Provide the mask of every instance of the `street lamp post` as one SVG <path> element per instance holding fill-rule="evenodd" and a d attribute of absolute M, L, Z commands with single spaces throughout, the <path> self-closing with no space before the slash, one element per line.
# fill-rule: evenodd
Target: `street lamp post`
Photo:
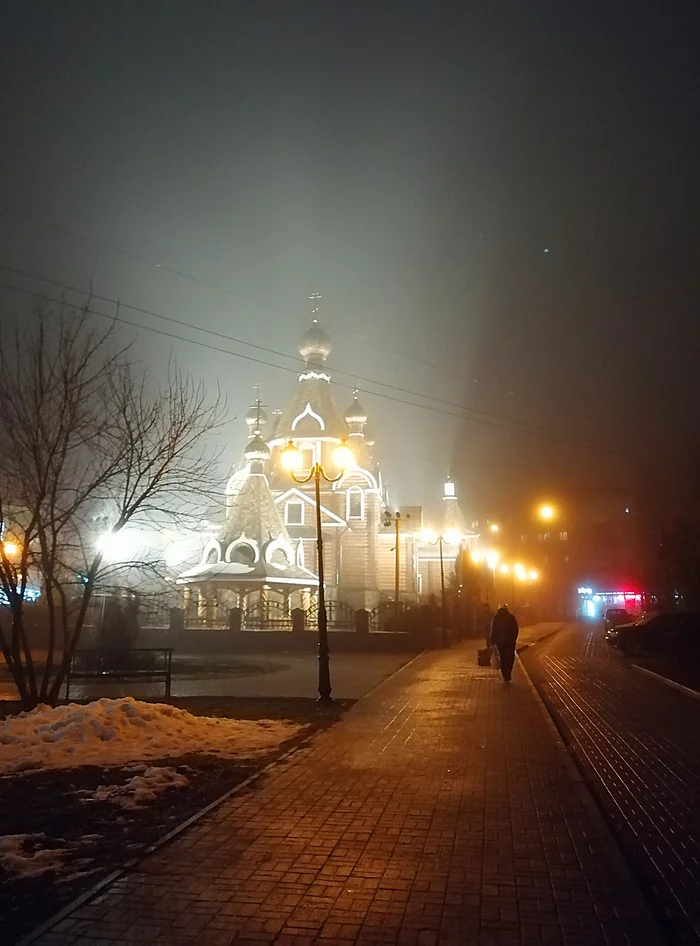
<path fill-rule="evenodd" d="M 344 437 L 334 454 L 334 460 L 340 472 L 334 477 L 329 477 L 320 462 L 315 462 L 307 476 L 298 477 L 295 471 L 300 469 L 302 461 L 301 453 L 291 440 L 282 451 L 282 462 L 296 483 L 302 485 L 314 480 L 315 488 L 317 545 L 319 592 L 318 607 L 318 657 L 319 671 L 318 690 L 320 703 L 327 704 L 332 703 L 327 628 L 327 616 L 325 600 L 322 524 L 321 517 L 320 486 L 321 477 L 330 484 L 340 480 L 346 469 L 354 463 L 354 457 Z"/>
<path fill-rule="evenodd" d="M 446 540 L 450 544 L 459 544 L 461 537 L 459 533 L 453 525 L 444 535 L 440 534 L 433 538 L 434 533 L 427 531 L 424 535 L 424 540 L 433 545 L 438 545 L 439 549 L 440 574 L 441 584 L 441 603 L 442 625 L 442 640 L 443 646 L 447 646 L 447 611 L 444 566 L 443 545 Z"/>
<path fill-rule="evenodd" d="M 441 533 L 433 543 L 439 546 L 440 577 L 441 581 L 441 611 L 442 641 L 443 647 L 447 646 L 447 619 L 446 596 L 444 573 L 443 546 L 444 538 Z"/>
<path fill-rule="evenodd" d="M 410 514 L 406 514 L 403 518 L 399 510 L 393 517 L 387 509 L 384 516 L 384 525 L 388 527 L 394 524 L 395 528 L 395 581 L 394 604 L 394 631 L 398 630 L 399 615 L 400 609 L 400 538 L 401 522 L 405 519 L 410 518 Z"/>
<path fill-rule="evenodd" d="M 484 556 L 487 566 L 492 574 L 492 580 L 494 592 L 494 596 L 497 597 L 496 576 L 496 570 L 500 557 L 500 553 L 496 550 L 488 550 Z"/>

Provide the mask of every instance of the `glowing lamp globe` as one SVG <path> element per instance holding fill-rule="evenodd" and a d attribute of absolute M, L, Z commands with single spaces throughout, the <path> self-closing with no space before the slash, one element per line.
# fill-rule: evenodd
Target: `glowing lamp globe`
<path fill-rule="evenodd" d="M 450 545 L 457 545 L 461 540 L 461 533 L 455 528 L 450 528 L 444 533 L 443 538 L 444 542 Z"/>
<path fill-rule="evenodd" d="M 3 549 L 5 554 L 9 559 L 17 555 L 19 551 L 19 547 L 18 544 L 12 541 L 8 541 L 3 543 Z"/>
<path fill-rule="evenodd" d="M 514 567 L 514 573 L 518 580 L 525 580 L 526 576 L 526 570 L 522 564 L 516 564 Z"/>
<path fill-rule="evenodd" d="M 283 468 L 291 473 L 298 471 L 302 467 L 303 458 L 301 452 L 290 439 L 288 443 L 283 449 L 281 453 L 281 459 Z"/>
<path fill-rule="evenodd" d="M 486 554 L 485 558 L 488 566 L 491 570 L 495 570 L 496 567 L 500 558 L 500 554 L 495 550 L 489 550 Z"/>
<path fill-rule="evenodd" d="M 540 518 L 546 521 L 550 521 L 554 519 L 555 513 L 554 507 L 549 504 L 545 504 L 540 507 L 539 512 Z"/>
<path fill-rule="evenodd" d="M 539 577 L 539 573 L 535 569 L 531 570 L 530 571 L 528 576 L 530 581 L 537 581 Z"/>
<path fill-rule="evenodd" d="M 473 564 L 478 565 L 482 563 L 483 557 L 481 553 L 477 551 L 473 551 L 470 557 Z"/>
<path fill-rule="evenodd" d="M 500 573 L 505 576 L 506 576 L 510 573 L 510 569 L 508 565 L 503 563 L 500 567 Z"/>
<path fill-rule="evenodd" d="M 426 528 L 421 532 L 421 537 L 424 542 L 434 544 L 437 540 L 436 533 L 432 529 Z"/>
<path fill-rule="evenodd" d="M 334 462 L 339 470 L 345 470 L 355 465 L 355 458 L 353 453 L 347 444 L 344 437 L 341 442 L 334 452 L 333 456 Z"/>

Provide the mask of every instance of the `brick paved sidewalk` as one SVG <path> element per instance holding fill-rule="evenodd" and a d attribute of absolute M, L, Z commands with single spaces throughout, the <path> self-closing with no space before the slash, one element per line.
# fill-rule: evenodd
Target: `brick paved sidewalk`
<path fill-rule="evenodd" d="M 475 646 L 464 643 L 448 651 L 422 655 L 357 705 L 343 720 L 248 788 L 232 797 L 38 940 L 42 944 L 132 943 L 213 944 L 273 943 L 280 944 L 537 944 L 656 943 L 654 927 L 624 873 L 619 871 L 598 821 L 580 795 L 565 756 L 519 666 L 510 685 L 489 669 L 476 668 Z"/>

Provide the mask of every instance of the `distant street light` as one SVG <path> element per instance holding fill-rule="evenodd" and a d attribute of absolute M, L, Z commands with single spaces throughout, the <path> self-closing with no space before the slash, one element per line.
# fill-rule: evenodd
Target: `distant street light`
<path fill-rule="evenodd" d="M 1 544 L 5 555 L 8 559 L 16 556 L 19 552 L 19 546 L 16 542 L 8 541 Z"/>
<path fill-rule="evenodd" d="M 320 462 L 314 463 L 308 475 L 304 477 L 297 477 L 296 472 L 301 469 L 303 461 L 302 453 L 294 444 L 291 439 L 281 452 L 282 465 L 291 475 L 295 482 L 302 485 L 314 479 L 315 485 L 317 548 L 319 590 L 318 607 L 318 653 L 319 675 L 318 691 L 320 703 L 327 704 L 332 702 L 331 690 L 327 628 L 327 615 L 325 603 L 322 526 L 321 517 L 320 484 L 321 477 L 331 484 L 342 478 L 346 469 L 354 465 L 356 460 L 344 437 L 334 452 L 333 460 L 339 470 L 338 476 L 329 477 Z"/>
<path fill-rule="evenodd" d="M 539 577 L 539 574 L 537 570 L 533 569 L 528 572 L 528 577 L 531 582 L 537 581 Z"/>
<path fill-rule="evenodd" d="M 490 570 L 495 572 L 497 566 L 500 559 L 500 553 L 496 550 L 488 550 L 485 554 L 485 559 L 488 566 Z"/>
<path fill-rule="evenodd" d="M 540 518 L 545 521 L 552 521 L 556 515 L 556 511 L 554 507 L 550 504 L 544 504 L 540 506 L 538 513 Z"/>
<path fill-rule="evenodd" d="M 406 514 L 403 518 L 400 511 L 397 511 L 393 517 L 387 509 L 384 514 L 384 526 L 389 527 L 393 524 L 395 528 L 395 581 L 394 604 L 394 632 L 398 630 L 400 606 L 400 538 L 401 524 L 403 520 L 410 518 L 410 514 Z"/>
<path fill-rule="evenodd" d="M 424 530 L 422 534 L 423 540 L 431 544 L 439 546 L 440 573 L 441 581 L 442 615 L 442 640 L 443 646 L 447 646 L 447 613 L 444 568 L 443 546 L 446 542 L 449 545 L 459 544 L 462 538 L 461 533 L 453 525 L 443 534 L 436 535 L 433 531 L 428 529 Z"/>
<path fill-rule="evenodd" d="M 499 532 L 500 528 L 498 524 L 496 523 L 491 523 L 489 527 L 490 531 L 495 534 Z"/>

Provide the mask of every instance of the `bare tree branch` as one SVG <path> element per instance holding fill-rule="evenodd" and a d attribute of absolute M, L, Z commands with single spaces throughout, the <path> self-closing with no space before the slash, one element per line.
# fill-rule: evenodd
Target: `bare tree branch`
<path fill-rule="evenodd" d="M 210 401 L 203 386 L 171 364 L 164 383 L 158 383 L 145 372 L 139 372 L 129 358 L 129 347 L 120 344 L 114 325 L 95 329 L 88 304 L 80 313 L 63 306 L 58 313 L 39 308 L 33 332 L 0 337 L 0 518 L 0 593 L 7 622 L 0 622 L 0 647 L 24 706 L 34 706 L 38 700 L 55 702 L 79 640 L 95 587 L 120 572 L 147 574 L 164 564 L 149 558 L 118 564 L 105 561 L 103 551 L 96 543 L 96 514 L 114 535 L 135 521 L 165 522 L 189 514 L 209 489 L 208 477 L 219 456 L 209 441 L 223 423 L 223 406 L 219 393 Z M 32 598 L 41 593 L 48 641 L 44 665 L 35 663 L 26 624 Z"/>

